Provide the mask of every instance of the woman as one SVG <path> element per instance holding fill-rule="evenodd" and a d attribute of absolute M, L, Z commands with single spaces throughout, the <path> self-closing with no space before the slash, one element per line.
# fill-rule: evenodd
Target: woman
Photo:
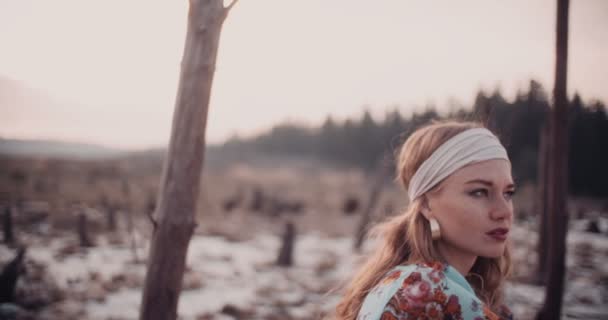
<path fill-rule="evenodd" d="M 510 269 L 510 254 L 506 241 L 513 217 L 512 196 L 515 190 L 511 174 L 511 165 L 505 149 L 491 132 L 476 123 L 445 122 L 432 124 L 417 130 L 410 136 L 401 149 L 397 163 L 397 176 L 407 190 L 410 201 L 405 213 L 379 226 L 382 237 L 381 243 L 353 279 L 337 309 L 337 319 L 463 319 L 467 320 L 513 318 L 508 309 L 502 305 L 502 285 Z"/>

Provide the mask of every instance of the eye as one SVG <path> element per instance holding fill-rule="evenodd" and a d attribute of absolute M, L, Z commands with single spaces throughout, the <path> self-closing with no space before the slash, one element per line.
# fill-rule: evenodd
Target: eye
<path fill-rule="evenodd" d="M 488 196 L 488 191 L 487 189 L 479 188 L 481 189 L 476 189 L 469 192 L 470 195 L 474 197 L 484 197 Z"/>
<path fill-rule="evenodd" d="M 504 194 L 505 199 L 509 199 L 508 200 L 512 199 L 513 195 L 517 192 L 515 190 L 512 190 L 505 192 L 505 196 Z"/>

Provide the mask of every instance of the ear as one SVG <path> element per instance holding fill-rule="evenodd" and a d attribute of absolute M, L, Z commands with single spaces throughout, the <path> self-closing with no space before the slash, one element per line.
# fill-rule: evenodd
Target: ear
<path fill-rule="evenodd" d="M 423 194 L 421 200 L 421 212 L 424 217 L 428 220 L 432 217 L 431 210 L 429 203 L 429 199 L 426 194 Z"/>

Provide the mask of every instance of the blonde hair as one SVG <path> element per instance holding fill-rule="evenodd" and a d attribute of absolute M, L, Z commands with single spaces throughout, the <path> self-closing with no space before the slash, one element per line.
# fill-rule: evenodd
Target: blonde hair
<path fill-rule="evenodd" d="M 380 244 L 355 275 L 353 279 L 347 287 L 344 296 L 337 306 L 336 311 L 336 319 L 346 320 L 355 319 L 368 292 L 377 285 L 385 274 L 397 265 L 425 262 L 443 261 L 432 240 L 429 222 L 421 213 L 422 197 L 410 203 L 403 214 L 396 216 L 374 228 L 370 234 L 381 236 Z M 406 189 L 409 184 L 410 180 L 420 165 L 443 143 L 459 133 L 471 128 L 482 127 L 479 123 L 446 121 L 433 123 L 414 131 L 403 145 L 399 153 L 396 165 L 397 178 Z M 502 288 L 504 280 L 510 271 L 510 254 L 508 246 L 502 257 L 494 258 L 478 257 L 467 278 L 479 298 L 493 310 L 498 310 L 503 301 Z"/>

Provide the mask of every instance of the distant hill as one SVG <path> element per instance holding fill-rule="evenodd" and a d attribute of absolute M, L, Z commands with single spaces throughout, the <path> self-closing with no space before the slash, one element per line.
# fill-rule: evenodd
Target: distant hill
<path fill-rule="evenodd" d="M 85 130 L 97 122 L 106 120 L 87 116 L 87 109 L 73 102 L 57 98 L 40 89 L 30 86 L 23 82 L 0 75 L 0 154 L 48 156 L 52 157 L 87 158 L 112 157 L 120 154 L 121 151 L 88 143 L 72 143 L 64 142 L 61 137 L 77 137 Z"/>
<path fill-rule="evenodd" d="M 88 123 L 74 122 L 73 114 L 86 112 L 68 102 L 58 100 L 41 90 L 33 88 L 22 82 L 0 75 L 0 127 L 0 155 L 76 159 L 102 159 L 122 156 L 127 153 L 121 150 L 85 143 L 75 143 L 51 140 L 9 139 L 1 137 L 19 135 L 26 127 L 33 134 L 39 136 L 51 135 L 58 132 L 63 133 L 76 126 L 86 126 Z M 53 128 L 49 131 L 48 127 Z"/>
<path fill-rule="evenodd" d="M 0 155 L 35 157 L 81 159 L 100 159 L 121 157 L 128 153 L 121 150 L 90 144 L 39 140 L 30 140 L 4 139 L 0 138 Z"/>

